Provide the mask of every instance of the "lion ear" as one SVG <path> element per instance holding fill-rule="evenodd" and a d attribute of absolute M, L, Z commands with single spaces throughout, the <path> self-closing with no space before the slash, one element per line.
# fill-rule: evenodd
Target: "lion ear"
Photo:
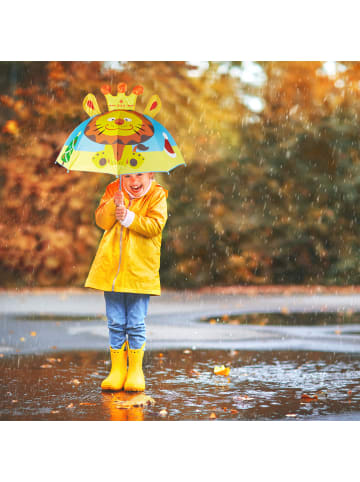
<path fill-rule="evenodd" d="M 94 115 L 97 115 L 101 113 L 101 111 L 98 105 L 96 98 L 93 94 L 89 94 L 84 98 L 83 103 L 83 107 L 85 111 L 90 117 Z"/>
<path fill-rule="evenodd" d="M 144 112 L 145 115 L 148 115 L 154 118 L 157 115 L 161 108 L 161 101 L 158 95 L 152 95 L 149 101 L 148 102 Z"/>

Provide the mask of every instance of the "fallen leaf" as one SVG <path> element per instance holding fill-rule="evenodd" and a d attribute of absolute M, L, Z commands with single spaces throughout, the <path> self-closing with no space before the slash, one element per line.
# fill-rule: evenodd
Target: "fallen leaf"
<path fill-rule="evenodd" d="M 59 413 L 59 410 L 52 410 L 51 412 L 52 414 L 56 414 Z"/>
<path fill-rule="evenodd" d="M 281 313 L 285 314 L 289 314 L 289 309 L 285 306 L 284 305 L 281 309 Z"/>
<path fill-rule="evenodd" d="M 53 366 L 49 364 L 44 364 L 39 367 L 41 368 L 52 368 Z"/>
<path fill-rule="evenodd" d="M 21 342 L 25 342 L 25 338 L 23 337 L 21 337 L 20 340 Z"/>
<path fill-rule="evenodd" d="M 57 346 L 53 345 L 55 346 L 50 347 L 53 349 L 57 349 Z"/>
<path fill-rule="evenodd" d="M 211 413 L 209 418 L 212 419 L 216 419 L 217 418 L 215 413 L 213 412 Z"/>
<path fill-rule="evenodd" d="M 72 408 L 75 406 L 73 405 L 75 404 L 71 403 L 66 407 L 68 408 Z"/>
<path fill-rule="evenodd" d="M 0 358 L 4 357 L 4 354 L 2 353 L 0 353 Z"/>
<path fill-rule="evenodd" d="M 75 385 L 79 385 L 81 383 L 78 379 L 74 379 L 69 382 Z"/>
<path fill-rule="evenodd" d="M 189 372 L 192 376 L 193 375 L 199 376 L 200 374 L 201 373 L 196 370 L 192 370 Z"/>
<path fill-rule="evenodd" d="M 130 394 L 130 392 L 117 392 L 116 394 L 112 394 L 113 402 L 112 402 L 115 407 L 119 409 L 127 409 L 135 407 L 143 407 L 149 405 L 154 405 L 155 403 L 154 399 L 149 396 L 142 393 L 134 394 Z"/>
<path fill-rule="evenodd" d="M 12 403 L 18 403 L 18 400 L 12 400 Z"/>
<path fill-rule="evenodd" d="M 54 358 L 46 358 L 46 362 L 47 361 L 50 363 L 55 363 L 57 360 Z"/>
<path fill-rule="evenodd" d="M 32 331 L 31 333 L 30 331 L 30 336 L 35 337 L 37 335 L 36 331 Z"/>
<path fill-rule="evenodd" d="M 342 333 L 340 329 L 338 329 L 334 331 L 335 334 L 340 335 Z"/>
<path fill-rule="evenodd" d="M 350 395 L 352 395 L 352 391 L 350 389 L 348 392 L 348 395 L 352 396 Z"/>
<path fill-rule="evenodd" d="M 185 354 L 191 354 L 191 350 L 187 349 L 182 352 Z"/>
<path fill-rule="evenodd" d="M 166 409 L 162 409 L 161 411 L 160 409 L 159 415 L 163 417 L 164 417 L 168 415 L 168 413 Z"/>
<path fill-rule="evenodd" d="M 213 318 L 211 319 L 210 319 L 209 323 L 212 324 L 216 324 L 216 320 Z"/>
<path fill-rule="evenodd" d="M 234 409 L 230 409 L 232 410 L 230 411 L 233 415 L 234 414 L 238 413 L 238 410 Z"/>
<path fill-rule="evenodd" d="M 215 366 L 214 369 L 214 374 L 217 375 L 228 376 L 230 372 L 230 367 L 226 367 L 223 365 L 221 366 Z"/>
<path fill-rule="evenodd" d="M 318 399 L 317 395 L 313 396 L 308 395 L 306 394 L 302 394 L 301 396 L 301 400 L 306 403 L 311 402 L 319 400 Z"/>
<path fill-rule="evenodd" d="M 296 417 L 297 415 L 293 413 L 288 413 L 290 414 L 286 414 L 286 417 Z"/>
<path fill-rule="evenodd" d="M 159 353 L 158 356 L 160 358 L 162 358 L 164 356 L 163 353 Z"/>
<path fill-rule="evenodd" d="M 223 321 L 227 321 L 229 319 L 229 315 L 228 314 L 224 314 L 222 317 L 222 318 Z"/>
<path fill-rule="evenodd" d="M 83 405 L 92 406 L 96 405 L 96 403 L 86 402 L 80 402 L 79 406 L 80 405 Z"/>

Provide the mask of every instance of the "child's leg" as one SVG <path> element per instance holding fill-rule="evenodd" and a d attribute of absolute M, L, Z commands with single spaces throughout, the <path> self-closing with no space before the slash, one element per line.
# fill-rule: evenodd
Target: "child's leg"
<path fill-rule="evenodd" d="M 145 380 L 142 368 L 142 364 L 144 353 L 146 337 L 145 328 L 145 319 L 147 312 L 149 300 L 149 295 L 133 294 L 129 294 L 127 297 L 127 323 L 128 345 L 128 355 L 129 365 L 128 372 L 124 388 L 125 391 L 141 391 L 145 390 Z"/>
<path fill-rule="evenodd" d="M 111 348 L 120 350 L 126 340 L 126 307 L 125 294 L 116 292 L 104 292 L 105 299 L 106 305 L 106 313 L 108 321 L 109 335 L 109 339 Z"/>
<path fill-rule="evenodd" d="M 145 319 L 147 314 L 150 295 L 129 293 L 124 296 L 126 296 L 126 318 L 127 322 L 126 326 L 126 330 L 128 337 L 128 341 L 130 349 L 138 349 L 142 348 L 146 340 L 146 334 Z"/>
<path fill-rule="evenodd" d="M 101 386 L 103 390 L 120 390 L 123 388 L 127 374 L 127 362 L 126 339 L 126 333 L 125 329 L 126 323 L 126 307 L 123 293 L 104 292 L 106 304 L 106 311 L 108 319 L 109 336 L 110 342 L 111 366 L 111 370 L 106 379 L 102 382 Z"/>

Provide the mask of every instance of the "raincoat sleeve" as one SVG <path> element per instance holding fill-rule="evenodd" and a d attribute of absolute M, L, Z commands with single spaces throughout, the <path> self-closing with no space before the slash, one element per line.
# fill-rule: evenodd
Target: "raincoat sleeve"
<path fill-rule="evenodd" d="M 167 206 L 166 195 L 163 191 L 160 195 L 156 196 L 153 203 L 151 203 L 148 210 L 145 215 L 135 214 L 133 220 L 128 229 L 132 230 L 144 236 L 150 238 L 159 235 L 162 231 L 166 223 L 167 219 Z"/>
<path fill-rule="evenodd" d="M 96 223 L 101 229 L 108 230 L 115 224 L 116 220 L 115 212 L 116 210 L 116 206 L 113 197 L 117 189 L 111 184 L 107 187 L 103 196 L 95 213 L 95 217 Z"/>

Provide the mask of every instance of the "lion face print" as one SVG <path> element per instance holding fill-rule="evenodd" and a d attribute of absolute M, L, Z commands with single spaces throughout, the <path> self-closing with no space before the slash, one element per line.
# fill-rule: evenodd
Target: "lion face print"
<path fill-rule="evenodd" d="M 141 114 L 137 112 L 124 110 L 116 110 L 95 116 L 89 123 L 86 128 L 85 133 L 87 137 L 95 142 L 103 144 L 112 144 L 135 145 L 144 142 L 153 136 L 154 132 L 154 128 L 151 122 Z"/>

